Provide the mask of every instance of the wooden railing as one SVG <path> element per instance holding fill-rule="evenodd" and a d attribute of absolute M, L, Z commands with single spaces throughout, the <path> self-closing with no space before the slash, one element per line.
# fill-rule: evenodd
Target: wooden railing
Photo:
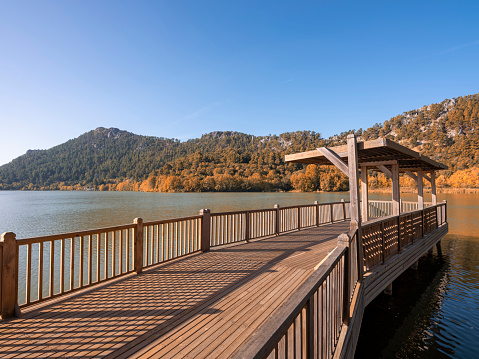
<path fill-rule="evenodd" d="M 341 332 L 349 323 L 351 307 L 356 305 L 354 294 L 361 274 L 358 246 L 358 235 L 357 227 L 348 234 L 341 234 L 338 239 L 338 245 L 328 256 L 314 273 L 295 291 L 294 295 L 287 299 L 275 313 L 265 321 L 262 325 L 241 347 L 232 358 L 331 358 L 337 347 Z"/>
<path fill-rule="evenodd" d="M 377 265 L 385 263 L 390 256 L 400 252 L 402 248 L 412 243 L 428 234 L 443 224 L 447 221 L 446 212 L 446 203 L 441 203 L 435 206 L 431 206 L 421 210 L 412 211 L 395 216 L 390 216 L 365 223 L 361 228 L 364 256 L 364 264 L 366 270 L 370 270 Z"/>
<path fill-rule="evenodd" d="M 391 216 L 393 212 L 392 209 L 392 202 L 388 201 L 370 200 L 368 203 L 368 211 L 370 217 L 375 218 L 382 217 Z M 406 201 L 401 200 L 400 202 L 401 212 L 407 212 L 414 211 L 419 209 L 418 202 L 414 202 Z M 432 202 L 428 202 L 424 203 L 425 208 L 426 207 L 432 206 Z"/>
<path fill-rule="evenodd" d="M 14 315 L 16 308 L 23 308 L 122 276 L 131 272 L 141 273 L 143 269 L 163 262 L 201 251 L 207 251 L 212 247 L 271 236 L 291 231 L 347 219 L 349 212 L 349 204 L 343 201 L 334 203 L 306 205 L 268 209 L 219 213 L 212 213 L 208 210 L 200 210 L 201 215 L 174 219 L 144 222 L 139 217 L 131 224 L 91 230 L 31 238 L 17 239 L 14 233 L 8 232 L 3 234 L 0 244 L 0 306 L 3 318 Z"/>
<path fill-rule="evenodd" d="M 77 289 L 84 288 L 133 271 L 132 261 L 133 239 L 136 233 L 136 228 L 134 224 L 126 225 L 86 231 L 15 240 L 19 257 L 23 259 L 18 264 L 18 285 L 25 297 L 17 298 L 21 308 L 33 304 L 71 292 Z"/>
<path fill-rule="evenodd" d="M 147 267 L 179 257 L 199 251 L 201 246 L 201 222 L 202 216 L 192 216 L 183 218 L 148 222 L 143 222 L 143 242 L 144 246 L 143 251 L 143 267 Z"/>
<path fill-rule="evenodd" d="M 209 242 L 211 247 L 234 243 L 276 235 L 290 231 L 303 229 L 344 220 L 349 219 L 349 202 L 342 201 L 331 203 L 315 203 L 311 205 L 305 205 L 282 207 L 276 205 L 271 209 L 267 209 L 243 211 L 218 213 L 210 213 L 211 219 L 210 238 Z"/>
<path fill-rule="evenodd" d="M 368 223 L 361 227 L 361 242 L 358 237 L 357 223 L 351 223 L 351 230 L 349 234 L 341 234 L 338 238 L 338 245 L 321 264 L 317 270 L 282 304 L 240 348 L 232 358 L 324 358 L 341 357 L 348 331 L 359 330 L 357 325 L 349 330 L 349 322 L 353 320 L 351 313 L 362 312 L 364 304 L 359 293 L 359 285 L 362 281 L 364 270 L 369 270 L 379 263 L 386 263 L 388 257 L 400 251 L 402 246 L 407 245 L 426 235 L 447 222 L 446 202 L 423 209 L 385 218 Z"/>

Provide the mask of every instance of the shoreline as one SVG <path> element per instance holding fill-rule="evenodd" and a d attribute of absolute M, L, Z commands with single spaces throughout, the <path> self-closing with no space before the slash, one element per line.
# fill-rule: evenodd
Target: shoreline
<path fill-rule="evenodd" d="M 84 189 L 12 189 L 1 189 L 0 191 L 20 191 L 25 192 L 30 191 L 35 192 L 54 191 L 69 192 L 67 191 L 76 192 L 80 191 L 103 192 L 128 192 L 151 193 L 347 193 L 350 191 L 321 191 L 303 192 L 299 190 L 281 191 L 283 190 L 273 191 L 202 191 L 198 192 L 176 191 L 163 192 L 134 190 L 113 190 L 105 191 L 89 188 Z M 479 194 L 479 188 L 455 188 L 447 187 L 449 188 L 440 187 L 436 189 L 436 193 L 457 194 Z M 390 193 L 392 189 L 389 187 L 387 188 L 369 188 L 369 193 Z M 411 187 L 403 187 L 399 190 L 403 193 L 417 193 L 417 188 Z M 431 193 L 431 188 L 424 188 L 424 193 Z"/>

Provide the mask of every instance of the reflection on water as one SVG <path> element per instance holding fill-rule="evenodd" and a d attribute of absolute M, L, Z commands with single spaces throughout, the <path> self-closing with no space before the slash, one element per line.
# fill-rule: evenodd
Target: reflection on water
<path fill-rule="evenodd" d="M 356 358 L 478 358 L 479 323 L 479 195 L 466 194 L 441 194 L 438 198 L 448 200 L 449 234 L 442 239 L 442 254 L 435 249 L 433 255 L 427 255 L 420 259 L 418 270 L 409 269 L 393 283 L 393 296 L 381 294 L 366 308 L 356 353 Z"/>
<path fill-rule="evenodd" d="M 473 358 L 477 356 L 476 344 L 479 340 L 479 230 L 479 194 L 439 194 L 439 200 L 448 200 L 449 233 L 442 241 L 442 256 L 435 250 L 434 254 L 421 259 L 418 271 L 408 270 L 393 283 L 393 296 L 380 295 L 367 307 L 363 321 L 356 358 L 436 358 L 440 357 Z M 20 238 L 132 223 L 135 217 L 142 217 L 145 221 L 195 215 L 202 208 L 208 208 L 215 212 L 249 209 L 270 208 L 276 203 L 282 206 L 320 202 L 338 201 L 342 198 L 348 199 L 349 193 L 219 193 L 173 194 L 122 192 L 10 192 L 0 191 L 0 232 L 13 231 Z M 370 199 L 389 200 L 389 195 L 372 194 Z M 415 195 L 405 194 L 402 199 L 416 201 Z"/>

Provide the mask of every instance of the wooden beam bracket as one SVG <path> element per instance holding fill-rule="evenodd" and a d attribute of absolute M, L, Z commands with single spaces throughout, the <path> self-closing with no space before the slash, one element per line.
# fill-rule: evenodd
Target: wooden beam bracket
<path fill-rule="evenodd" d="M 339 155 L 329 149 L 325 147 L 323 147 L 316 149 L 319 151 L 334 165 L 340 170 L 347 176 L 349 177 L 349 172 L 348 165 L 341 159 Z"/>
<path fill-rule="evenodd" d="M 378 165 L 377 168 L 383 172 L 389 179 L 392 179 L 393 176 L 391 171 L 383 165 Z"/>
<path fill-rule="evenodd" d="M 405 171 L 406 174 L 411 178 L 417 182 L 418 180 L 418 178 L 413 172 L 409 171 Z"/>

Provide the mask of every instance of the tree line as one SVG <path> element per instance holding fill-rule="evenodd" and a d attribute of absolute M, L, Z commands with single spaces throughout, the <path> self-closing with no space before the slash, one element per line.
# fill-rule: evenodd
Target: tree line
<path fill-rule="evenodd" d="M 479 94 L 444 101 L 401 114 L 365 130 L 350 130 L 326 139 L 315 131 L 299 131 L 267 136 L 254 136 L 237 132 L 213 132 L 185 142 L 172 139 L 138 135 L 116 129 L 98 128 L 51 149 L 30 151 L 0 168 L 0 189 L 57 189 L 135 190 L 167 192 L 234 191 L 335 191 L 348 190 L 347 178 L 334 167 L 284 163 L 285 154 L 311 150 L 318 147 L 344 144 L 348 134 L 355 133 L 359 139 L 365 141 L 381 137 L 389 138 L 449 166 L 448 171 L 441 171 L 438 180 L 438 187 L 479 187 Z M 371 187 L 382 188 L 390 184 L 382 174 L 371 173 Z M 406 185 L 415 186 L 406 176 L 401 181 Z"/>

